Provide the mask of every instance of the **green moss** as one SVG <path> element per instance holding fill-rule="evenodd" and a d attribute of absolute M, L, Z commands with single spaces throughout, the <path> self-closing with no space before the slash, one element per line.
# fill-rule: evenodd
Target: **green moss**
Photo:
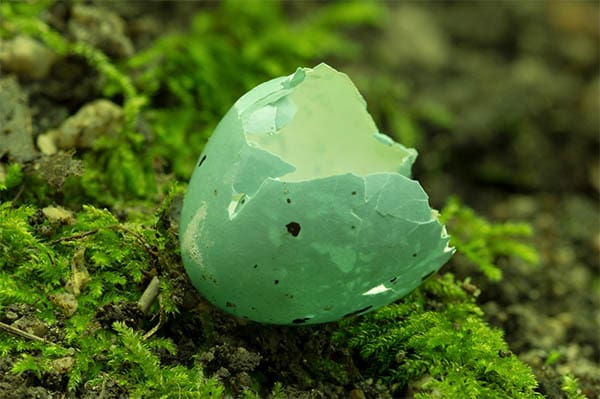
<path fill-rule="evenodd" d="M 22 374 L 27 372 L 31 372 L 39 379 L 41 379 L 43 374 L 51 372 L 52 368 L 50 360 L 48 357 L 41 358 L 27 354 L 23 354 L 19 360 L 20 361 L 15 362 L 13 366 L 11 371 L 16 374 Z"/>
<path fill-rule="evenodd" d="M 222 388 L 215 379 L 205 378 L 201 369 L 196 365 L 190 368 L 182 366 L 173 366 L 169 367 L 161 366 L 160 361 L 153 351 L 162 349 L 174 354 L 175 349 L 171 341 L 163 339 L 155 339 L 144 342 L 140 334 L 135 332 L 130 328 L 119 322 L 114 322 L 113 329 L 118 333 L 120 343 L 107 356 L 107 363 L 114 372 L 111 378 L 117 378 L 123 386 L 129 387 L 131 398 L 145 398 L 149 397 L 162 398 L 180 397 L 211 398 L 220 397 L 223 392 Z"/>
<path fill-rule="evenodd" d="M 196 397 L 208 397 L 212 394 L 218 395 L 222 390 L 214 380 L 204 378 L 198 366 L 188 368 L 181 366 L 163 367 L 152 350 L 163 349 L 173 353 L 174 347 L 170 341 L 156 338 L 143 342 L 140 334 L 119 323 L 113 325 L 114 331 L 99 328 L 94 317 L 98 309 L 107 304 L 125 301 L 133 303 L 137 300 L 144 275 L 150 271 L 149 265 L 166 262 L 166 258 L 158 255 L 157 251 L 165 248 L 167 239 L 157 233 L 157 229 L 142 227 L 143 222 L 156 226 L 158 219 L 141 220 L 137 223 L 121 223 L 108 211 L 85 206 L 72 225 L 56 227 L 51 241 L 39 239 L 39 231 L 50 231 L 47 219 L 39 223 L 34 218 L 37 212 L 33 207 L 13 208 L 9 202 L 0 206 L 0 309 L 15 303 L 26 303 L 36 307 L 36 317 L 45 322 L 50 328 L 58 322 L 64 325 L 64 345 L 69 347 L 75 361 L 73 369 L 69 372 L 68 383 L 69 390 L 75 391 L 86 381 L 93 386 L 101 384 L 106 373 L 120 386 L 128 390 L 132 397 L 146 397 L 151 393 L 167 398 L 173 391 Z M 51 361 L 67 354 L 68 350 L 48 351 L 38 342 L 25 342 L 4 338 L 0 347 L 4 356 L 22 354 L 12 369 L 16 373 L 32 372 L 40 378 L 51 370 Z M 77 311 L 73 316 L 63 317 L 59 304 L 49 299 L 54 295 L 72 291 L 81 291 L 76 297 Z M 81 281 L 77 290 L 69 287 L 80 267 L 84 267 L 90 281 Z M 168 299 L 170 289 L 164 289 L 163 294 L 166 315 L 175 313 L 175 306 Z M 170 285 L 169 278 L 164 276 L 163 288 Z M 116 332 L 120 338 L 115 345 L 114 337 Z M 41 349 L 42 356 L 31 355 Z"/>
<path fill-rule="evenodd" d="M 0 192 L 6 190 L 11 189 L 21 184 L 23 179 L 23 174 L 22 170 L 21 165 L 17 163 L 12 163 L 7 169 L 0 177 Z"/>
<path fill-rule="evenodd" d="M 440 220 L 447 225 L 451 235 L 450 244 L 457 248 L 457 252 L 473 263 L 492 281 L 499 281 L 502 277 L 502 271 L 494 262 L 500 256 L 516 257 L 532 265 L 538 265 L 539 257 L 535 248 L 529 243 L 522 240 L 532 236 L 533 232 L 531 224 L 510 222 L 492 224 L 476 214 L 473 210 L 461 204 L 458 199 L 454 198 L 449 200 L 447 204 L 441 212 Z"/>
<path fill-rule="evenodd" d="M 14 302 L 25 303 L 35 305 L 44 316 L 48 317 L 48 309 L 52 307 L 44 294 L 55 288 L 60 282 L 65 266 L 63 262 L 57 259 L 50 247 L 43 243 L 36 237 L 28 221 L 36 212 L 35 207 L 27 206 L 14 209 L 9 201 L 0 205 L 0 308 Z M 36 284 L 23 284 L 24 281 L 34 282 Z"/>
<path fill-rule="evenodd" d="M 533 398 L 541 396 L 535 392 L 537 384 L 531 370 L 509 351 L 500 330 L 490 328 L 482 318 L 483 314 L 473 298 L 449 272 L 442 276 L 430 279 L 420 288 L 401 301 L 361 318 L 344 321 L 335 336 L 337 342 L 357 350 L 373 378 L 382 378 L 389 386 L 396 387 L 398 395 L 409 392 L 420 398 L 436 397 L 503 398 Z"/>
<path fill-rule="evenodd" d="M 569 374 L 565 374 L 563 377 L 561 388 L 566 395 L 567 399 L 585 399 L 588 397 L 583 394 L 579 386 L 577 378 L 576 378 Z"/>

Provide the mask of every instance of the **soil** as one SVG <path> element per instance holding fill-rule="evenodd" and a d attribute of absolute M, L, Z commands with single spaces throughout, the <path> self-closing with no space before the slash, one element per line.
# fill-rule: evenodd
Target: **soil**
<path fill-rule="evenodd" d="M 532 16 L 533 5 L 517 10 L 509 5 L 480 6 L 455 4 L 446 6 L 389 5 L 391 17 L 405 24 L 403 28 L 390 23 L 379 35 L 374 54 L 384 72 L 392 76 L 402 74 L 417 81 L 413 87 L 443 98 L 452 96 L 450 84 L 437 72 L 445 62 L 442 56 L 389 43 L 403 29 L 411 29 L 410 21 L 421 20 L 430 25 L 422 31 L 417 29 L 411 34 L 439 49 L 438 53 L 476 57 L 466 50 L 482 49 L 476 68 L 457 60 L 456 84 L 470 84 L 465 99 L 447 99 L 460 118 L 464 135 L 450 135 L 444 129 L 421 120 L 422 143 L 431 143 L 431 150 L 422 150 L 415 174 L 438 207 L 452 194 L 461 196 L 465 203 L 492 220 L 527 221 L 535 227 L 534 241 L 542 256 L 538 267 L 501 258 L 505 279 L 495 284 L 478 274 L 459 255 L 443 268 L 461 277 L 474 276 L 472 281 L 481 291 L 479 301 L 490 324 L 504 330 L 511 350 L 532 367 L 540 384 L 539 392 L 550 398 L 562 398 L 562 374 L 576 375 L 585 396 L 600 399 L 600 200 L 600 165 L 598 109 L 584 107 L 589 92 L 598 95 L 598 54 L 569 56 L 569 43 L 561 42 L 537 55 L 534 64 L 560 74 L 547 82 L 566 85 L 558 95 L 565 101 L 544 107 L 526 122 L 540 124 L 530 135 L 491 137 L 479 137 L 476 126 L 491 126 L 498 113 L 522 112 L 509 104 L 515 97 L 519 102 L 528 92 L 503 94 L 501 84 L 489 81 L 504 76 L 503 68 L 515 65 L 518 57 L 533 56 L 520 48 L 517 36 L 529 34 L 527 45 L 547 30 L 556 35 L 575 35 L 585 48 L 589 36 L 597 47 L 599 36 L 597 26 L 587 35 L 585 1 L 571 8 L 553 3 L 537 6 L 543 16 Z M 354 365 L 353 354 L 331 345 L 332 326 L 282 327 L 260 325 L 230 316 L 212 307 L 195 292 L 180 265 L 172 272 L 179 275 L 182 312 L 163 326 L 157 334 L 172 339 L 178 350 L 176 356 L 161 352 L 162 363 L 191 365 L 199 352 L 207 375 L 216 376 L 238 394 L 256 378 L 269 390 L 275 382 L 281 382 L 290 398 L 387 398 L 392 396 L 385 386 L 364 377 Z M 0 145 L 0 157 L 10 150 L 23 160 L 31 159 L 33 150 L 20 142 L 23 135 L 33 137 L 54 127 L 90 99 L 97 98 L 94 73 L 80 60 L 62 59 L 53 69 L 43 85 L 25 79 L 19 86 L 11 76 L 0 77 L 1 96 L 14 96 L 15 109 L 0 112 L 31 120 L 30 130 Z M 113 26 L 111 37 L 97 39 L 114 57 L 126 57 L 135 48 L 146 46 L 162 33 L 188 24 L 191 13 L 201 5 L 180 1 L 175 8 L 159 3 L 125 2 L 112 4 L 111 12 L 121 17 L 124 27 L 110 18 L 105 22 Z M 10 373 L 13 358 L 0 358 L 0 398 L 61 398 L 67 386 L 60 372 L 42 381 L 34 375 Z M 115 321 L 124 321 L 130 326 L 150 325 L 134 303 L 122 303 L 99 309 L 96 317 L 102 326 L 109 326 Z M 24 320 L 21 328 L 42 337 L 61 333 L 39 324 L 31 310 L 17 304 L 3 310 L 0 321 Z M 101 392 L 85 391 L 82 397 L 122 397 L 127 394 L 114 382 L 108 380 Z M 585 116 L 567 115 L 565 125 L 552 129 L 544 119 L 547 113 L 557 114 L 578 109 Z M 320 367 L 320 360 L 331 358 L 348 366 L 349 374 Z M 377 69 L 358 60 L 347 69 L 370 72 Z M 63 4 L 55 8 L 55 24 L 60 25 L 67 7 Z M 487 29 L 484 21 L 494 17 L 500 26 Z M 391 53 L 382 57 L 376 50 L 386 46 Z M 506 103 L 494 102 L 490 97 L 503 95 Z M 571 64 L 563 69 L 552 69 L 563 62 Z M 82 173 L 77 165 L 72 165 L 74 175 Z M 176 219 L 164 222 L 176 229 Z M 444 153 L 450 161 L 440 160 L 438 153 Z M 599 15 L 591 2 L 591 14 Z M 411 68 L 420 68 L 420 72 L 405 72 Z M 531 101 L 522 107 L 537 107 Z M 20 100 L 25 95 L 30 103 L 26 104 Z M 554 353 L 561 355 L 549 364 Z M 524 113 L 516 121 L 528 118 Z M 52 182 L 58 188 L 63 182 Z"/>

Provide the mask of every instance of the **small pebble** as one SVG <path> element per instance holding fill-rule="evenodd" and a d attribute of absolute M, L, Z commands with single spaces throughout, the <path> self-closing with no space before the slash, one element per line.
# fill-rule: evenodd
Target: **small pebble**
<path fill-rule="evenodd" d="M 7 72 L 13 72 L 22 78 L 36 80 L 40 80 L 46 78 L 52 66 L 56 59 L 56 55 L 42 44 L 35 40 L 24 36 L 17 36 L 8 40 L 0 40 L 0 69 Z"/>
<path fill-rule="evenodd" d="M 69 31 L 77 41 L 85 42 L 100 49 L 109 55 L 120 57 L 126 57 L 132 55 L 134 51 L 133 45 L 128 37 L 124 34 L 125 24 L 121 17 L 115 13 L 98 7 L 76 4 L 71 11 L 71 18 L 68 24 Z"/>
<path fill-rule="evenodd" d="M 108 100 L 100 99 L 85 105 L 74 115 L 66 119 L 57 129 L 53 129 L 39 136 L 37 140 L 38 147 L 42 153 L 49 155 L 56 153 L 59 149 L 86 148 L 91 148 L 97 139 L 103 136 L 115 137 L 121 129 L 123 120 L 123 113 L 122 108 Z"/>

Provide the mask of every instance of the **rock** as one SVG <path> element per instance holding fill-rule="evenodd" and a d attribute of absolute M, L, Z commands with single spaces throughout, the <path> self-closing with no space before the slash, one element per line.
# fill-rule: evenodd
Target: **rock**
<path fill-rule="evenodd" d="M 24 316 L 12 323 L 12 327 L 14 327 L 26 332 L 42 338 L 45 336 L 48 330 L 48 326 L 44 322 L 33 316 L 28 315 Z"/>
<path fill-rule="evenodd" d="M 52 362 L 52 367 L 60 374 L 65 374 L 69 372 L 73 367 L 75 363 L 75 359 L 73 357 L 69 356 L 65 356 L 54 360 Z"/>
<path fill-rule="evenodd" d="M 12 311 L 6 311 L 4 315 L 6 319 L 10 320 L 14 320 L 18 319 L 18 314 Z"/>
<path fill-rule="evenodd" d="M 60 190 L 65 181 L 68 176 L 82 176 L 84 171 L 83 161 L 73 158 L 73 153 L 61 152 L 51 155 L 45 155 L 39 158 L 32 166 L 32 170 L 49 183 L 52 188 L 56 190 Z"/>
<path fill-rule="evenodd" d="M 66 291 L 73 294 L 74 296 L 78 296 L 81 292 L 81 291 L 90 280 L 90 276 L 85 265 L 85 251 L 82 247 L 82 249 L 77 250 L 73 257 L 71 264 L 71 275 L 65 286 Z"/>
<path fill-rule="evenodd" d="M 43 207 L 42 211 L 44 215 L 48 220 L 50 224 L 59 225 L 70 225 L 75 222 L 75 218 L 74 213 L 62 207 L 58 206 L 48 206 L 44 208 Z"/>
<path fill-rule="evenodd" d="M 20 77 L 28 79 L 39 80 L 44 79 L 48 74 L 57 57 L 54 52 L 48 49 L 42 44 L 32 38 L 21 36 L 17 36 L 8 40 L 0 40 L 0 68 L 6 71 L 15 73 Z"/>
<path fill-rule="evenodd" d="M 73 315 L 76 311 L 78 307 L 78 303 L 76 298 L 73 294 L 64 292 L 66 293 L 60 293 L 52 295 L 48 297 L 51 302 L 55 305 L 59 307 L 65 316 L 69 317 Z"/>
<path fill-rule="evenodd" d="M 9 157 L 16 161 L 27 161 L 33 159 L 36 152 L 33 144 L 32 129 L 32 123 L 26 95 L 21 89 L 15 77 L 10 76 L 5 78 L 0 79 L 0 159 L 7 154 Z"/>
<path fill-rule="evenodd" d="M 100 49 L 109 55 L 120 57 L 126 57 L 132 55 L 134 50 L 133 46 L 130 40 L 124 33 L 125 22 L 115 13 L 101 8 L 77 4 L 71 10 L 71 19 L 69 20 L 68 27 L 70 34 L 78 41 L 82 41 Z"/>
<path fill-rule="evenodd" d="M 50 155 L 56 153 L 58 149 L 87 148 L 91 148 L 96 140 L 102 136 L 116 136 L 119 132 L 122 126 L 123 118 L 123 111 L 119 106 L 105 99 L 101 99 L 85 105 L 74 115 L 66 119 L 59 127 L 39 136 L 37 142 L 38 148 L 45 154 Z"/>

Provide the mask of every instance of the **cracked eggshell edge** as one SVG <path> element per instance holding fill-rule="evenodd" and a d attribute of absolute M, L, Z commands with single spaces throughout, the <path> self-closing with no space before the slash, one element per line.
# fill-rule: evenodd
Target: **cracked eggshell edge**
<path fill-rule="evenodd" d="M 359 176 L 351 173 L 295 182 L 283 182 L 280 177 L 293 171 L 294 167 L 276 155 L 256 147 L 247 141 L 240 111 L 253 101 L 259 101 L 287 81 L 301 81 L 297 72 L 289 77 L 278 78 L 258 86 L 242 97 L 220 122 L 200 158 L 199 166 L 194 172 L 186 198 L 180 226 L 184 263 L 194 285 L 213 303 L 231 313 L 265 323 L 294 324 L 298 319 L 308 324 L 337 320 L 350 314 L 362 313 L 373 310 L 407 294 L 450 258 L 454 250 L 448 246 L 448 236 L 429 206 L 427 196 L 419 184 L 400 173 L 386 172 Z M 413 250 L 407 247 L 408 238 L 418 233 L 426 240 L 417 241 L 419 250 L 430 254 L 416 261 Z M 407 228 L 395 228 L 377 237 L 378 226 L 363 226 L 364 221 L 385 225 L 401 223 Z M 292 222 L 298 223 L 301 229 L 295 237 L 284 227 Z M 328 224 L 327 217 L 334 226 L 344 225 L 347 231 L 322 228 Z M 404 197 L 409 192 L 412 198 L 397 205 L 398 189 Z M 349 282 L 344 290 L 347 294 L 339 296 L 339 280 Z M 340 245 L 323 244 L 338 234 Z M 315 288 L 315 275 L 324 284 Z M 338 298 L 324 305 L 322 299 Z M 280 301 L 275 305 L 271 300 L 278 297 Z M 433 248 L 427 248 L 427 242 L 435 244 Z M 249 281 L 244 275 L 254 276 Z M 327 263 L 337 267 L 326 268 Z M 232 197 L 236 202 L 232 210 Z"/>

